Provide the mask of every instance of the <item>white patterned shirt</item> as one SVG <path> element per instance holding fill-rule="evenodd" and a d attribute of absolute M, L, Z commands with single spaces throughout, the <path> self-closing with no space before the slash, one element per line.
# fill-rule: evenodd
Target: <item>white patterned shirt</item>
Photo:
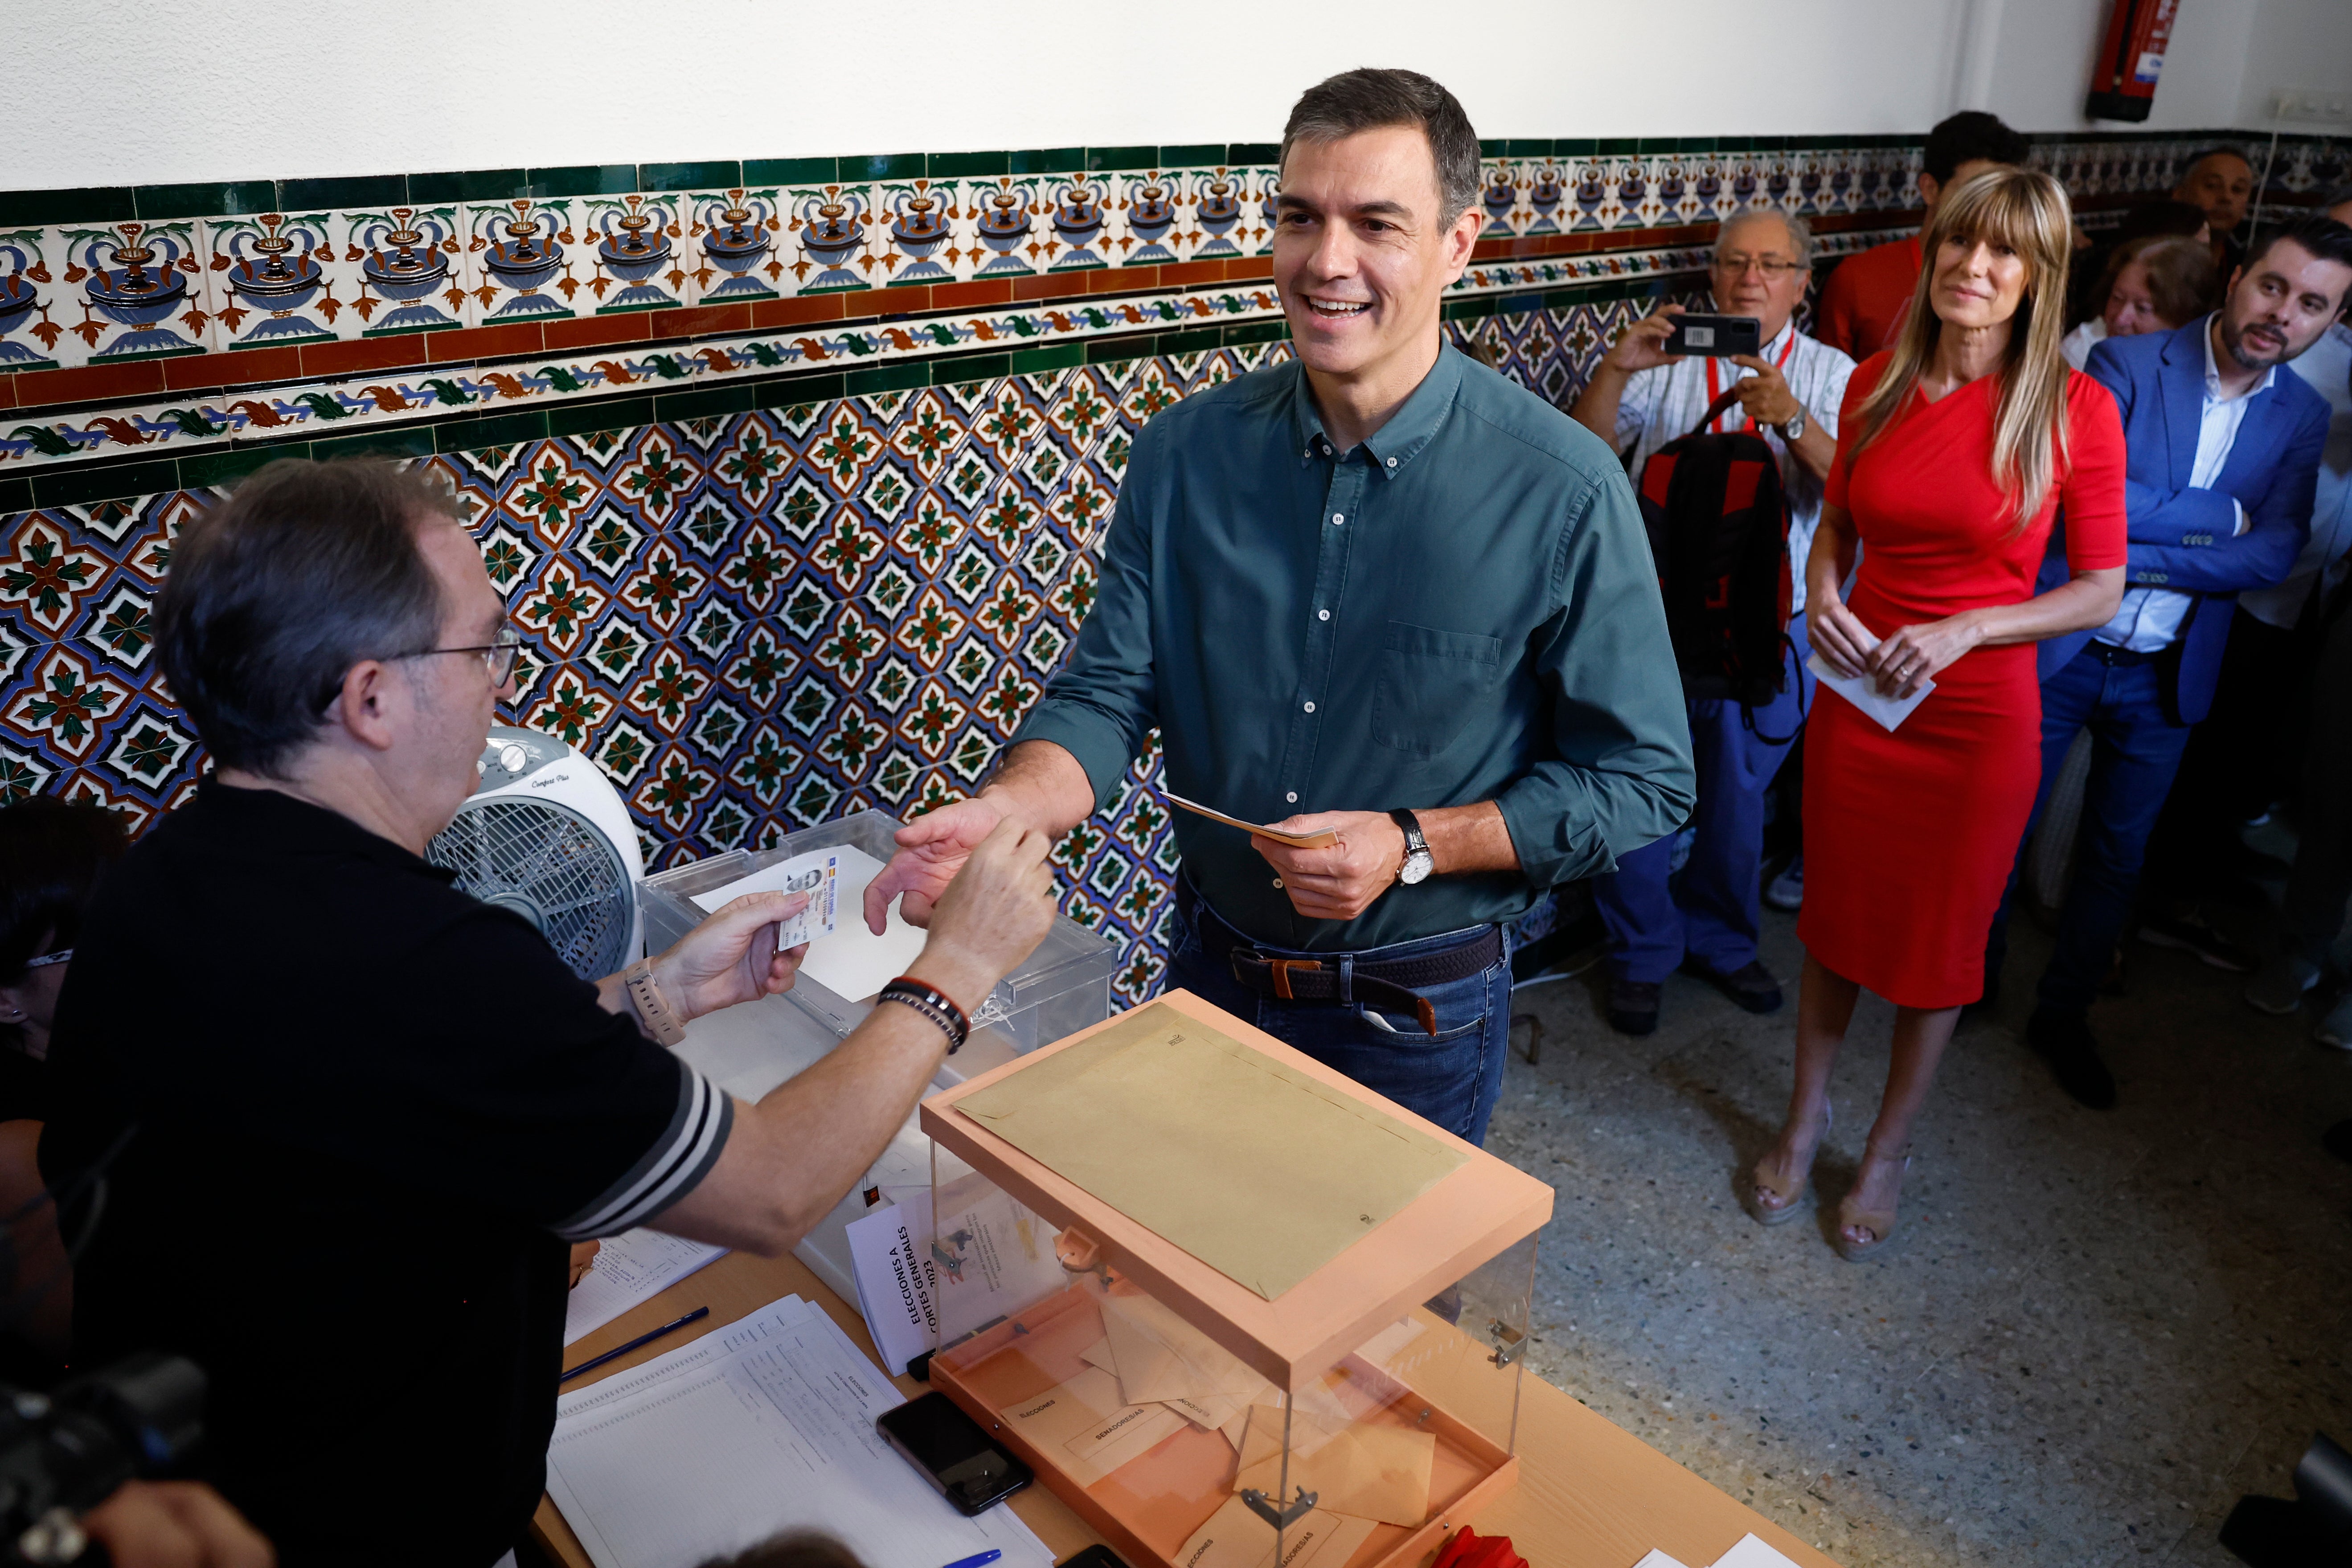
<path fill-rule="evenodd" d="M 1631 473 L 1637 490 L 1643 467 L 1656 450 L 1691 432 L 1711 403 L 1707 366 L 1714 363 L 1719 390 L 1755 373 L 1727 362 L 1692 356 L 1629 375 L 1618 407 L 1615 447 L 1622 452 L 1632 447 Z M 1855 363 L 1844 353 L 1796 331 L 1792 321 L 1761 350 L 1760 357 L 1779 367 L 1809 419 L 1834 438 L 1838 430 L 1838 414 Z M 1806 560 L 1822 508 L 1822 481 L 1799 460 L 1775 428 L 1759 426 L 1757 431 L 1777 456 L 1790 510 L 1789 548 L 1792 582 L 1792 612 L 1804 608 Z M 1744 416 L 1736 403 L 1713 428 L 1727 433 L 1745 427 Z"/>

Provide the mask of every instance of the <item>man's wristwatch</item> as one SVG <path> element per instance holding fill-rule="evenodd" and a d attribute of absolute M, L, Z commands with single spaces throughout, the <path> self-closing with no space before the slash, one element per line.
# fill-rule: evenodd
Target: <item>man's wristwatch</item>
<path fill-rule="evenodd" d="M 1403 808 L 1395 808 L 1389 814 L 1404 833 L 1406 851 L 1398 874 L 1398 880 L 1406 885 L 1415 885 L 1428 878 L 1433 869 L 1433 859 L 1425 837 L 1412 813 Z"/>
<path fill-rule="evenodd" d="M 1806 414 L 1801 404 L 1795 414 L 1787 421 L 1777 427 L 1786 441 L 1793 442 L 1800 439 L 1804 436 L 1807 427 Z"/>

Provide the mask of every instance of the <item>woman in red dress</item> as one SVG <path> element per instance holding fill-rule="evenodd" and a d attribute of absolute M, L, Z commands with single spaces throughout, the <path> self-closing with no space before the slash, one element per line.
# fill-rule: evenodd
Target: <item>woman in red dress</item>
<path fill-rule="evenodd" d="M 2124 434 L 2111 395 L 2061 357 L 2072 215 L 2063 190 L 2043 174 L 2002 166 L 1964 181 L 1939 202 L 1925 236 L 1922 279 L 1896 343 L 1855 371 L 1840 417 L 1841 442 L 1808 565 L 1809 637 L 1822 663 L 1894 697 L 1935 688 L 1893 731 L 1825 689 L 1808 726 L 1803 812 L 1808 887 L 1798 930 L 1808 953 L 1801 983 L 1794 1091 L 1783 1132 L 1743 1188 L 1753 1217 L 1770 1225 L 1794 1217 L 1829 1114 L 1828 1082 L 1862 987 L 1897 1005 L 1887 1083 L 1853 1188 L 1840 1205 L 1835 1246 L 1850 1260 L 1884 1254 L 1890 1242 L 1911 1129 L 1962 1006 L 1980 994 L 1985 936 L 2016 855 L 2039 783 L 2040 708 L 2034 642 L 2105 623 L 2120 603 L 2126 550 Z M 2036 597 L 2034 584 L 2062 501 L 2070 582 Z M 1841 591 L 1861 547 L 1850 600 Z"/>

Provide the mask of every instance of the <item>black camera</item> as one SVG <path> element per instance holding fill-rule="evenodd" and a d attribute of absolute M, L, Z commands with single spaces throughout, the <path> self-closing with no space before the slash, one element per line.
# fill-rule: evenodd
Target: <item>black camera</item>
<path fill-rule="evenodd" d="M 102 1564 L 107 1555 L 79 1528 L 77 1515 L 101 1503 L 130 1479 L 169 1474 L 183 1465 L 199 1440 L 206 1378 L 197 1366 L 184 1358 L 145 1352 L 66 1384 L 47 1395 L 0 1387 L 0 1564 Z"/>

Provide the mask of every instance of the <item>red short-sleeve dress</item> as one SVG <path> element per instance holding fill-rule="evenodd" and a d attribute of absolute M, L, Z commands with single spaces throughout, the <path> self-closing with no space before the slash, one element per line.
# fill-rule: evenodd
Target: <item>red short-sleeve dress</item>
<path fill-rule="evenodd" d="M 2027 824 L 2039 782 L 2041 708 L 2033 644 L 1977 647 L 1935 676 L 1936 689 L 1893 733 L 1824 688 L 1807 726 L 1803 812 L 1807 887 L 1798 931 L 1810 953 L 1832 971 L 1899 1005 L 1930 1010 L 1969 1004 L 1981 993 L 1984 942 Z M 1857 460 L 1850 453 L 1862 427 L 1856 410 L 1889 363 L 1881 353 L 1856 369 L 1841 411 L 1839 452 L 1825 486 L 1825 500 L 1851 513 L 1863 550 L 1848 607 L 1874 634 L 2032 597 L 2056 510 L 2063 502 L 2067 557 L 2076 571 L 2122 566 L 2126 555 L 2124 435 L 2113 396 L 2091 377 L 2073 372 L 2065 396 L 2070 451 L 2048 502 L 2021 532 L 1990 468 L 1998 378 L 1987 375 L 1929 404 L 1916 394 Z"/>

